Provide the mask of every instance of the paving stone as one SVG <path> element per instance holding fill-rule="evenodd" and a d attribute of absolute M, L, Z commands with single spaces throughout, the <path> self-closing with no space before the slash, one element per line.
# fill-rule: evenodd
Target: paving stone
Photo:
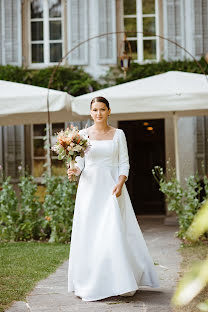
<path fill-rule="evenodd" d="M 15 302 L 10 308 L 5 311 L 9 312 L 30 312 L 30 310 L 27 303 L 23 301 L 17 301 L 19 302 Z"/>

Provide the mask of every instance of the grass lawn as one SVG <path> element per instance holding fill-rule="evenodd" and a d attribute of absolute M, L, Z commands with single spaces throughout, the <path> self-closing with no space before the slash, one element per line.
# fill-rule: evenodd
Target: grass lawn
<path fill-rule="evenodd" d="M 54 272 L 68 257 L 70 248 L 69 244 L 39 242 L 10 242 L 8 243 L 0 243 L 0 312 L 3 311 L 11 305 L 12 301 L 24 301 L 27 295 L 34 287 L 39 280 L 46 278 L 49 274 Z"/>
<path fill-rule="evenodd" d="M 184 272 L 188 271 L 192 264 L 193 263 L 199 260 L 204 260 L 206 257 L 208 253 L 208 245 L 204 245 L 187 246 L 180 249 L 180 252 L 183 258 L 181 265 L 181 268 L 179 276 L 183 276 Z M 208 285 L 204 290 L 187 305 L 183 307 L 180 307 L 174 308 L 174 312 L 195 312 L 200 311 L 197 307 L 196 309 L 197 304 L 204 301 L 208 298 Z"/>

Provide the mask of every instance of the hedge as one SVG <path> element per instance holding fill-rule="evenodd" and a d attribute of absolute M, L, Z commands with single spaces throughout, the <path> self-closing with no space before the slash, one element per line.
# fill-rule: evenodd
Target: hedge
<path fill-rule="evenodd" d="M 201 70 L 195 61 L 189 60 L 168 62 L 163 59 L 161 62 L 144 64 L 132 63 L 125 79 L 124 79 L 122 71 L 119 65 L 109 66 L 109 70 L 107 70 L 106 74 L 101 76 L 96 80 L 89 74 L 85 72 L 83 67 L 79 66 L 74 66 L 66 67 L 60 66 L 57 70 L 51 88 L 67 92 L 74 96 L 80 95 L 105 88 L 110 86 L 159 74 L 169 71 L 181 71 L 195 73 L 202 73 Z M 48 83 L 54 67 L 49 67 L 37 70 L 24 68 L 22 67 L 8 65 L 4 66 L 0 65 L 0 79 L 10 81 L 22 83 L 44 87 L 48 87 Z M 199 61 L 204 70 L 208 73 L 207 63 L 205 61 L 203 57 Z"/>
<path fill-rule="evenodd" d="M 78 96 L 92 91 L 93 90 L 97 90 L 101 88 L 101 85 L 89 74 L 85 72 L 82 68 L 77 66 L 70 67 L 66 67 L 61 66 L 57 70 L 55 74 L 51 89 L 54 89 L 67 92 L 74 96 Z M 21 83 L 33 85 L 47 88 L 48 86 L 49 80 L 54 69 L 54 67 L 48 67 L 43 69 L 35 70 L 29 69 L 25 69 L 22 67 L 8 65 L 4 66 L 0 65 L 0 80 L 4 80 Z"/>
<path fill-rule="evenodd" d="M 149 77 L 155 75 L 163 73 L 170 71 L 181 71 L 185 72 L 198 73 L 202 74 L 201 70 L 195 61 L 189 60 L 168 62 L 164 60 L 160 62 L 155 63 L 139 64 L 134 62 L 130 65 L 130 69 L 127 72 L 126 80 L 124 78 L 122 72 L 118 67 L 111 66 L 105 76 L 102 76 L 103 83 L 103 87 L 107 87 L 111 85 L 114 85 L 143 78 Z M 208 74 L 208 66 L 203 57 L 198 61 L 206 73 Z"/>

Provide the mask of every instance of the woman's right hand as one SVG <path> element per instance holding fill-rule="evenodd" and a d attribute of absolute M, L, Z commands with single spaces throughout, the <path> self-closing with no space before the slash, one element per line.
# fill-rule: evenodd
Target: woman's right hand
<path fill-rule="evenodd" d="M 74 175 L 78 176 L 81 172 L 82 171 L 78 168 L 80 167 L 75 166 L 75 169 L 73 169 L 69 168 L 67 171 L 68 176 L 69 180 L 71 179 L 72 175 Z"/>

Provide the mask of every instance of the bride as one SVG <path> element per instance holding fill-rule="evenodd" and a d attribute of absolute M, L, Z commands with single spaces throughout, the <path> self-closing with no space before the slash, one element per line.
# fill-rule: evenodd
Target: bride
<path fill-rule="evenodd" d="M 80 175 L 76 197 L 73 221 L 69 256 L 68 277 L 68 292 L 73 292 L 84 301 L 94 301 L 113 296 L 133 296 L 140 286 L 160 287 L 155 268 L 136 218 L 125 183 L 128 178 L 129 170 L 129 161 L 126 138 L 123 130 L 108 126 L 108 118 L 111 112 L 108 101 L 103 97 L 96 97 L 91 100 L 90 113 L 94 121 L 93 125 L 79 131 L 89 137 L 91 146 L 84 158 L 77 156 L 75 169 L 68 169 L 69 180 L 73 174 Z"/>

